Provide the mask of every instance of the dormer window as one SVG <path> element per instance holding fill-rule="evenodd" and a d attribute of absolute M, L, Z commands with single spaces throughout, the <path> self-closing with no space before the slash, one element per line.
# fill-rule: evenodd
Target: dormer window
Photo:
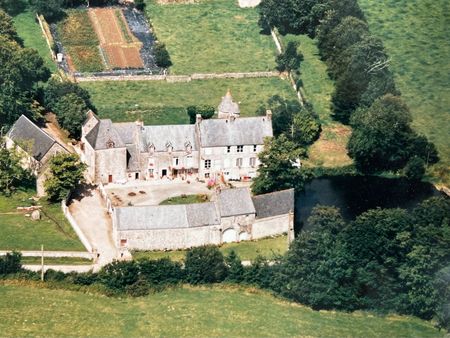
<path fill-rule="evenodd" d="M 106 147 L 109 148 L 107 149 L 114 148 L 115 144 L 112 140 L 108 140 L 106 143 Z"/>
<path fill-rule="evenodd" d="M 153 154 L 155 150 L 155 147 L 153 143 L 149 144 L 151 145 L 148 145 L 147 149 L 149 153 L 149 154 Z"/>
<path fill-rule="evenodd" d="M 169 153 L 173 151 L 173 147 L 170 141 L 169 140 L 166 144 L 166 148 Z"/>
<path fill-rule="evenodd" d="M 188 141 L 186 141 L 184 145 L 187 153 L 191 153 L 192 151 L 192 146 L 190 142 Z"/>

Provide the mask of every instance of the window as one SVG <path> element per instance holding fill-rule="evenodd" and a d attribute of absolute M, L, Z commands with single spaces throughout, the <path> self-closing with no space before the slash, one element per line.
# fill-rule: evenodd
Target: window
<path fill-rule="evenodd" d="M 179 164 L 179 158 L 173 158 L 173 166 L 178 166 Z"/>
<path fill-rule="evenodd" d="M 154 176 L 154 169 L 149 169 L 148 171 L 150 179 L 151 178 L 155 177 Z"/>
<path fill-rule="evenodd" d="M 249 159 L 249 163 L 251 167 L 254 167 L 256 164 L 256 159 L 257 158 L 253 157 Z"/>
<path fill-rule="evenodd" d="M 242 153 L 243 151 L 243 145 L 238 145 L 237 147 L 237 151 L 238 153 Z"/>
<path fill-rule="evenodd" d="M 227 146 L 227 148 L 226 152 L 229 153 L 231 152 L 231 146 Z"/>
<path fill-rule="evenodd" d="M 257 150 L 257 145 L 254 145 L 253 148 L 253 152 L 256 152 Z"/>
<path fill-rule="evenodd" d="M 205 160 L 204 163 L 204 168 L 206 169 L 210 169 L 211 167 L 211 160 Z"/>
<path fill-rule="evenodd" d="M 205 173 L 204 177 L 205 175 L 205 178 L 209 178 L 210 177 L 210 173 Z"/>
<path fill-rule="evenodd" d="M 243 163 L 243 159 L 241 158 L 237 158 L 236 161 L 236 165 L 237 167 L 241 167 Z"/>

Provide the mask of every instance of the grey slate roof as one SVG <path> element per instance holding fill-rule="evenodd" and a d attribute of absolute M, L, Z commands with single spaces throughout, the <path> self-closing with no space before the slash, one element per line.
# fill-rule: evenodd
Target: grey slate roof
<path fill-rule="evenodd" d="M 219 192 L 217 200 L 218 204 L 220 213 L 223 217 L 243 215 L 246 214 L 255 214 L 255 209 L 252 201 L 250 192 L 248 188 L 236 188 L 234 189 L 225 189 Z"/>
<path fill-rule="evenodd" d="M 273 136 L 271 119 L 270 121 L 265 117 L 253 117 L 249 118 L 223 119 L 211 119 L 200 121 L 201 146 L 206 147 L 245 145 L 263 144 L 264 137 L 271 137 Z"/>
<path fill-rule="evenodd" d="M 276 216 L 286 214 L 290 212 L 290 211 L 294 212 L 294 189 L 290 189 L 256 196 L 252 197 L 253 202 L 256 212 L 256 218 L 263 218 Z"/>
<path fill-rule="evenodd" d="M 167 151 L 167 146 L 170 142 L 174 151 L 185 151 L 187 143 L 191 144 L 192 150 L 198 150 L 198 146 L 196 142 L 195 131 L 195 125 L 162 125 L 158 126 L 144 126 L 142 129 L 141 140 L 141 151 L 146 152 L 152 143 L 155 147 L 155 151 Z"/>
<path fill-rule="evenodd" d="M 7 135 L 10 139 L 19 144 L 23 143 L 32 145 L 31 156 L 40 161 L 50 149 L 56 141 L 49 135 L 36 125 L 24 115 L 21 115 L 9 131 Z"/>
<path fill-rule="evenodd" d="M 239 115 L 240 113 L 239 107 L 237 103 L 233 102 L 232 97 L 230 92 L 229 90 L 223 98 L 222 96 L 222 100 L 218 107 L 218 111 L 224 113 Z"/>
<path fill-rule="evenodd" d="M 137 139 L 137 134 L 139 131 L 140 126 L 136 125 L 136 123 L 132 122 L 126 122 L 124 123 L 113 123 L 113 127 L 117 132 L 124 143 L 128 145 L 129 144 L 135 144 Z"/>
<path fill-rule="evenodd" d="M 114 147 L 117 148 L 125 147 L 125 144 L 117 130 L 110 119 L 101 119 L 97 125 L 86 135 L 86 139 L 95 150 L 107 149 L 107 143 L 110 141 L 114 142 Z"/>
<path fill-rule="evenodd" d="M 121 207 L 115 209 L 117 230 L 149 230 L 175 228 L 181 228 L 198 227 L 210 225 L 219 225 L 220 221 L 213 202 L 207 203 L 180 205 L 146 206 Z"/>

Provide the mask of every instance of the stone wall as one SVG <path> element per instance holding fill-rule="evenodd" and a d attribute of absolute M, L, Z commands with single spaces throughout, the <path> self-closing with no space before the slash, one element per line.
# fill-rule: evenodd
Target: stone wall
<path fill-rule="evenodd" d="M 292 232 L 291 236 L 293 237 L 293 217 L 288 214 L 259 219 L 256 219 L 252 227 L 252 239 L 260 239 L 266 237 L 272 236 L 279 235 L 283 233 L 287 233 Z"/>
<path fill-rule="evenodd" d="M 127 151 L 125 147 L 121 148 L 115 148 L 100 150 L 95 151 L 95 181 L 103 183 L 109 183 L 109 176 L 112 175 L 112 182 L 119 182 L 127 180 L 126 172 L 127 168 L 126 153 Z"/>

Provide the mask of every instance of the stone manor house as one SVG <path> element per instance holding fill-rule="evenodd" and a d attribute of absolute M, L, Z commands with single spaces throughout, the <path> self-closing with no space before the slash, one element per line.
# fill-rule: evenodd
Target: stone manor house
<path fill-rule="evenodd" d="M 223 97 L 218 109 L 218 118 L 203 120 L 199 114 L 194 125 L 153 125 L 145 126 L 142 122 L 114 123 L 108 119 L 100 119 L 90 111 L 86 121 L 82 127 L 81 159 L 88 164 L 88 176 L 93 183 L 118 183 L 134 180 L 154 180 L 180 178 L 188 180 L 197 178 L 203 180 L 222 178 L 226 180 L 246 180 L 256 176 L 258 164 L 258 154 L 263 148 L 265 138 L 273 135 L 272 129 L 271 112 L 267 112 L 266 116 L 241 118 L 238 105 L 233 101 L 229 92 Z"/>

